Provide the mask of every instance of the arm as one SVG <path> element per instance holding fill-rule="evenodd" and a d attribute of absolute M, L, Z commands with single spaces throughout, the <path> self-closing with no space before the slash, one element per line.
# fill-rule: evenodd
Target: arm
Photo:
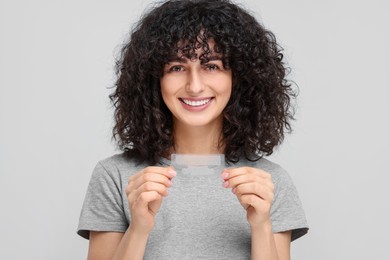
<path fill-rule="evenodd" d="M 268 260 L 273 259 L 286 260 L 290 260 L 290 249 L 291 235 L 291 231 L 284 232 L 280 233 L 272 233 L 272 229 L 270 226 L 263 229 L 252 229 L 251 240 L 252 238 L 251 251 L 251 259 L 254 260 L 266 259 Z"/>
<path fill-rule="evenodd" d="M 116 260 L 127 259 L 132 260 L 143 259 L 149 234 L 154 225 L 154 218 L 161 205 L 163 197 L 168 195 L 167 188 L 172 186 L 171 178 L 176 174 L 172 168 L 156 167 L 147 167 L 138 173 L 130 177 L 126 191 L 131 217 L 131 224 L 125 233 L 115 232 L 90 232 L 90 240 L 89 245 L 88 260 L 106 260 L 111 259 Z"/>
<path fill-rule="evenodd" d="M 252 260 L 290 260 L 290 252 L 291 232 L 273 233 L 270 216 L 270 211 L 274 195 L 274 186 L 270 174 L 262 170 L 250 167 L 235 168 L 227 169 L 222 173 L 225 188 L 232 188 L 232 192 L 236 195 L 239 201 L 247 213 L 247 218 L 251 228 L 251 237 L 252 245 L 251 256 Z"/>
<path fill-rule="evenodd" d="M 125 233 L 115 232 L 90 232 L 90 238 L 88 256 L 88 260 L 95 260 L 118 259 L 143 259 L 144 251 L 145 251 L 148 234 L 137 234 L 129 228 Z"/>

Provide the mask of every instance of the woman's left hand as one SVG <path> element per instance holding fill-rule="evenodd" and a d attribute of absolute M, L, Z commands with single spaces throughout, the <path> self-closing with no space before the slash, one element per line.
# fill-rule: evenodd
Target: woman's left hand
<path fill-rule="evenodd" d="M 271 175 L 263 170 L 251 167 L 240 167 L 238 168 L 231 168 L 225 169 L 221 175 L 224 181 L 223 186 L 226 188 L 232 188 L 232 192 L 236 195 L 241 204 L 247 212 L 247 219 L 252 229 L 265 225 L 270 224 L 270 211 L 274 195 L 274 186 L 272 180 Z"/>

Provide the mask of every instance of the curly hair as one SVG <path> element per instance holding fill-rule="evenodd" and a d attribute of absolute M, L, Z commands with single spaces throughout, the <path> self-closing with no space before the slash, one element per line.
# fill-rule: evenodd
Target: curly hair
<path fill-rule="evenodd" d="M 110 96 L 115 109 L 115 125 L 113 129 L 113 137 L 118 143 L 119 148 L 129 155 L 152 164 L 159 162 L 175 144 L 172 129 L 172 115 L 162 98 L 160 87 L 160 79 L 163 74 L 163 66 L 179 53 L 189 58 L 193 58 L 198 48 L 202 48 L 203 53 L 198 59 L 206 59 L 210 52 L 208 43 L 211 38 L 215 41 L 214 51 L 222 55 L 223 66 L 232 71 L 233 78 L 232 95 L 223 113 L 222 141 L 227 162 L 237 162 L 242 156 L 250 160 L 257 160 L 266 155 L 272 154 L 274 147 L 280 144 L 284 138 L 285 130 L 291 131 L 290 121 L 294 119 L 291 102 L 296 95 L 286 77 L 288 70 L 283 61 L 282 48 L 277 44 L 274 34 L 257 22 L 255 18 L 242 8 L 227 0 L 173 0 L 167 1 L 152 9 L 141 18 L 132 31 L 130 39 L 122 48 L 120 57 L 116 64 L 117 79 L 114 91 Z"/>

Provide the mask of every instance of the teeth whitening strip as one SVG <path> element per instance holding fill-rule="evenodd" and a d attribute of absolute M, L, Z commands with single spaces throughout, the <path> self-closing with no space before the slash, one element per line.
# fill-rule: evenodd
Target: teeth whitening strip
<path fill-rule="evenodd" d="M 201 155 L 185 154 L 172 154 L 171 157 L 171 161 L 173 165 L 181 166 L 185 167 L 194 166 L 219 166 L 224 165 L 225 160 L 224 158 L 224 154 Z"/>
<path fill-rule="evenodd" d="M 212 174 L 215 176 L 219 176 L 223 169 L 225 164 L 224 154 L 201 155 L 191 154 L 171 154 L 171 161 L 176 170 L 180 171 L 182 174 L 187 175 L 187 174 L 200 176 L 203 175 L 208 175 Z"/>

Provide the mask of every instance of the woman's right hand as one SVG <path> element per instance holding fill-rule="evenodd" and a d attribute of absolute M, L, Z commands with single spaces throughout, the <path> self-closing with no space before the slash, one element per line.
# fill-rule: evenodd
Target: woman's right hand
<path fill-rule="evenodd" d="M 128 185 L 126 189 L 126 193 L 128 200 L 131 217 L 131 221 L 130 228 L 134 231 L 149 234 L 154 225 L 154 220 L 162 202 L 162 198 L 168 195 L 168 188 L 172 186 L 172 178 L 177 175 L 172 167 L 147 167 L 129 178 Z"/>

